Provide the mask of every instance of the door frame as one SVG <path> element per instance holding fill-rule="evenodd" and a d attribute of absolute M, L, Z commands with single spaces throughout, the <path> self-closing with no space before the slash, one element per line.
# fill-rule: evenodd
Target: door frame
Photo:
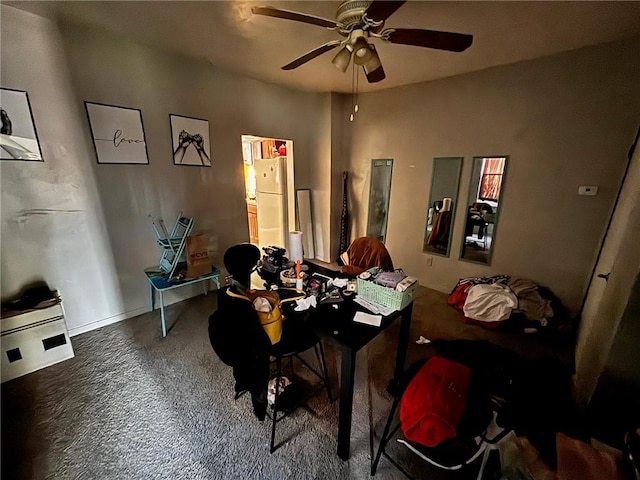
<path fill-rule="evenodd" d="M 286 183 L 285 193 L 287 200 L 287 204 L 283 236 L 285 245 L 281 245 L 289 252 L 289 231 L 296 230 L 296 214 L 295 181 L 294 164 L 293 141 L 276 137 L 268 137 L 250 134 L 241 134 L 242 159 L 244 164 L 245 160 L 244 158 L 249 152 L 244 150 L 245 141 L 278 140 L 276 141 L 285 142 L 286 150 L 284 175 L 285 173 Z M 245 202 L 247 199 L 246 178 L 244 187 L 245 195 Z M 256 162 L 252 154 L 251 162 Z M 247 216 L 247 222 L 249 221 Z"/>

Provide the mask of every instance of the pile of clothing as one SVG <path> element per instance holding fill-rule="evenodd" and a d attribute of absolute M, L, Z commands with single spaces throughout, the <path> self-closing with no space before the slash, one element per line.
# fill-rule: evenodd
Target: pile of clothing
<path fill-rule="evenodd" d="M 491 329 L 508 324 L 517 330 L 521 330 L 527 333 L 533 333 L 552 328 L 568 327 L 570 314 L 555 295 L 548 289 L 540 286 L 530 280 L 506 275 L 491 276 L 472 278 L 465 278 L 458 281 L 448 298 L 448 304 L 459 310 L 463 313 L 462 319 L 464 323 L 476 324 Z"/>

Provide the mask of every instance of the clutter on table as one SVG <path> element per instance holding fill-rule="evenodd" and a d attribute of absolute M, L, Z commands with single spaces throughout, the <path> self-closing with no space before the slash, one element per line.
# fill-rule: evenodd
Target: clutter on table
<path fill-rule="evenodd" d="M 309 267 L 298 260 L 294 263 L 288 259 L 284 248 L 274 245 L 263 248 L 264 254 L 257 270 L 259 275 L 265 282 L 265 287 L 270 290 L 291 289 L 304 292 L 307 298 L 296 301 L 295 311 L 301 311 L 324 304 L 332 304 L 337 305 L 346 300 L 353 300 L 374 315 L 389 316 L 395 311 L 402 310 L 412 302 L 418 285 L 417 279 L 408 275 L 400 268 L 396 269 L 389 263 L 390 268 L 372 267 L 361 271 L 357 278 L 336 278 L 316 272 L 308 273 Z M 362 245 L 371 245 L 369 239 L 361 241 Z M 314 301 L 307 300 L 313 296 Z"/>

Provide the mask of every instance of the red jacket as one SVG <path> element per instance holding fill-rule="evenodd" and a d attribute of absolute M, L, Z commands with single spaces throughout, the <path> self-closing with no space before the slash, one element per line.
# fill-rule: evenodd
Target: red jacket
<path fill-rule="evenodd" d="M 457 425 L 465 410 L 468 385 L 472 371 L 466 366 L 439 356 L 435 356 L 430 358 L 409 383 L 402 397 L 400 407 L 400 419 L 402 431 L 407 439 L 432 448 L 445 440 L 455 438 Z"/>

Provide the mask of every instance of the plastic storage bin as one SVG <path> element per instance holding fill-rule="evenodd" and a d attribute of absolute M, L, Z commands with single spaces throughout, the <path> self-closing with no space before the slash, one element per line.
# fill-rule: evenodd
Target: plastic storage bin
<path fill-rule="evenodd" d="M 393 289 L 378 285 L 376 283 L 358 278 L 357 281 L 357 294 L 365 300 L 379 304 L 397 310 L 402 310 L 413 301 L 416 290 L 418 286 L 418 280 L 403 292 L 399 292 Z"/>

